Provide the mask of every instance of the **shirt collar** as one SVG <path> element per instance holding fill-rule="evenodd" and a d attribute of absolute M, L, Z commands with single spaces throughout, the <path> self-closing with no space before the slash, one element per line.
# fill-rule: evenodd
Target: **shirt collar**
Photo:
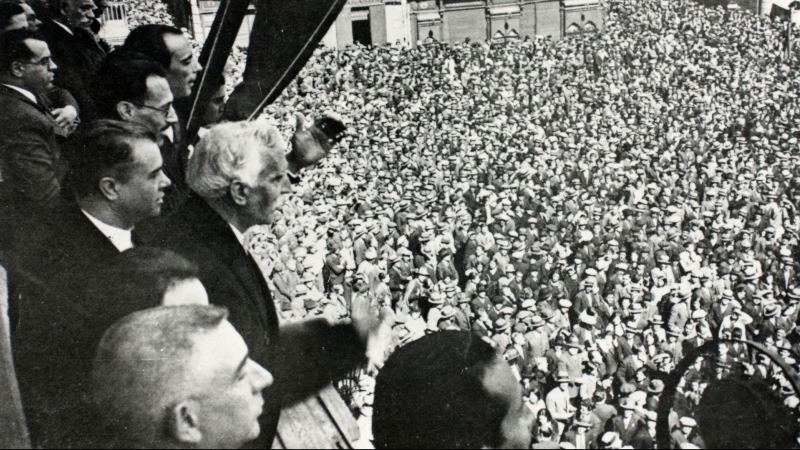
<path fill-rule="evenodd" d="M 38 102 L 35 95 L 26 89 L 11 85 L 7 84 L 3 84 L 3 86 L 5 86 L 9 88 L 18 92 L 27 98 L 35 104 L 38 104 Z"/>
<path fill-rule="evenodd" d="M 109 239 L 110 242 L 121 252 L 123 252 L 134 247 L 132 240 L 132 229 L 128 230 L 121 229 L 107 224 L 101 221 L 82 209 L 81 211 L 100 232 Z"/>
<path fill-rule="evenodd" d="M 71 35 L 74 36 L 74 33 L 68 26 L 61 23 L 56 20 L 52 20 L 53 22 L 54 23 L 63 29 Z"/>
<path fill-rule="evenodd" d="M 237 240 L 243 248 L 247 251 L 246 247 L 245 249 L 244 237 L 243 233 L 240 232 L 234 225 L 230 224 L 229 225 L 229 226 L 233 232 Z"/>

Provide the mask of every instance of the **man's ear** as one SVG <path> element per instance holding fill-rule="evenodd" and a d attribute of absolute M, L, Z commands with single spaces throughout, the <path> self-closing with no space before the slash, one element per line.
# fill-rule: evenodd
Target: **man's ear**
<path fill-rule="evenodd" d="M 186 444 L 200 444 L 203 438 L 200 428 L 199 417 L 198 413 L 199 409 L 197 403 L 191 400 L 186 400 L 172 407 L 168 414 L 168 428 L 171 438 L 178 442 Z"/>
<path fill-rule="evenodd" d="M 11 64 L 11 68 L 10 69 L 11 75 L 15 78 L 23 78 L 25 73 L 24 66 L 25 65 L 21 62 L 17 61 Z"/>
<path fill-rule="evenodd" d="M 59 3 L 58 9 L 61 16 L 65 18 L 69 16 L 70 10 L 70 5 L 68 1 L 64 0 L 58 0 L 58 5 Z"/>
<path fill-rule="evenodd" d="M 241 206 L 245 206 L 247 202 L 247 193 L 249 188 L 246 184 L 239 180 L 234 180 L 231 184 L 229 188 L 230 194 L 233 201 L 236 205 Z"/>
<path fill-rule="evenodd" d="M 135 105 L 130 102 L 125 101 L 121 101 L 117 103 L 116 108 L 117 113 L 121 120 L 128 122 L 133 120 L 136 109 Z"/>
<path fill-rule="evenodd" d="M 103 196 L 107 199 L 111 201 L 116 201 L 119 197 L 119 184 L 117 180 L 113 178 L 109 177 L 105 177 L 100 180 L 99 184 L 99 188 Z"/>

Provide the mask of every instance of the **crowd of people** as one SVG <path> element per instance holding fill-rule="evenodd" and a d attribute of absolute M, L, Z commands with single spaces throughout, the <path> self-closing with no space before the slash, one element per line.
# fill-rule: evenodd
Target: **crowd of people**
<path fill-rule="evenodd" d="M 176 381 L 154 364 L 152 376 L 133 379 L 131 361 L 151 357 L 160 347 L 182 356 L 188 334 L 221 333 L 236 350 L 242 338 L 254 360 L 244 357 L 254 391 L 264 391 L 271 412 L 334 380 L 357 388 L 352 401 L 364 438 L 382 448 L 407 445 L 528 446 L 518 435 L 480 442 L 462 416 L 427 409 L 419 426 L 452 433 L 387 433 L 398 423 L 411 423 L 399 407 L 453 389 L 447 349 L 478 353 L 482 345 L 507 362 L 523 397 L 521 423 L 534 447 L 655 448 L 659 403 L 672 374 L 688 356 L 667 421 L 673 448 L 703 448 L 743 442 L 747 428 L 718 426 L 717 411 L 703 405 L 718 397 L 717 386 L 748 387 L 763 394 L 763 417 L 797 418 L 800 401 L 791 379 L 800 367 L 800 288 L 797 281 L 800 110 L 797 49 L 788 45 L 798 28 L 764 16 L 703 7 L 687 1 L 610 1 L 603 29 L 596 35 L 445 44 L 429 40 L 411 48 L 399 43 L 374 48 L 318 49 L 301 73 L 257 123 L 218 125 L 220 107 L 208 112 L 202 141 L 181 147 L 181 105 L 201 68 L 194 60 L 195 44 L 176 28 L 160 2 L 130 2 L 131 15 L 139 26 L 119 50 L 104 49 L 91 35 L 91 0 L 70 0 L 44 23 L 45 41 L 30 33 L 32 19 L 10 21 L 0 44 L 3 94 L 25 102 L 30 90 L 35 111 L 16 106 L 0 120 L 0 180 L 14 237 L 7 255 L 26 255 L 9 273 L 19 304 L 12 312 L 17 367 L 27 415 L 41 446 L 84 442 L 62 428 L 86 429 L 67 419 L 92 385 L 96 400 L 110 416 L 100 421 L 120 444 L 165 445 L 175 441 L 200 445 L 244 444 L 260 435 L 251 428 L 226 441 L 193 434 L 192 416 L 206 414 L 165 385 Z M 286 140 L 293 144 L 287 157 L 264 157 L 267 171 L 288 172 L 292 181 L 266 179 L 263 192 L 240 180 L 252 146 L 284 152 Z M 405 401 L 386 394 L 407 373 L 435 360 L 445 359 L 433 389 L 403 389 Z M 330 111 L 348 130 L 308 149 L 302 134 L 315 127 L 305 120 Z M 176 409 L 167 418 L 177 434 L 148 439 L 153 423 L 123 431 L 121 423 L 154 421 L 140 402 Z M 32 144 L 18 117 L 26 113 L 31 123 L 55 123 L 55 132 Z M 40 373 L 57 356 L 76 381 L 65 387 Z M 246 53 L 238 48 L 227 67 L 226 91 L 241 80 Z M 136 151 L 138 172 L 122 175 L 131 140 L 156 144 Z M 102 232 L 103 249 L 86 251 L 96 244 L 65 237 L 87 228 Z M 715 339 L 756 341 L 765 353 L 740 342 L 721 344 L 700 356 L 694 350 Z M 185 335 L 153 335 L 168 322 L 188 323 Z M 272 440 L 277 413 L 260 417 L 262 439 Z M 90 361 L 99 345 L 103 357 L 92 367 L 67 368 L 67 361 Z M 43 300 L 56 291 L 79 307 L 57 307 Z M 797 431 L 795 423 L 767 433 L 776 441 Z M 232 419 L 252 424 L 252 407 Z M 68 190 L 80 207 L 66 206 L 60 200 Z M 28 146 L 43 151 L 33 159 L 17 150 Z M 101 298 L 126 299 L 110 308 Z M 70 394 L 69 412 L 57 405 Z M 60 38 L 84 50 L 68 51 Z M 157 382 L 159 395 L 143 395 Z M 57 345 L 66 335 L 72 349 Z M 309 367 L 327 367 L 318 377 Z M 491 366 L 490 355 L 474 356 Z M 387 374 L 378 368 L 388 355 Z"/>
<path fill-rule="evenodd" d="M 694 349 L 713 339 L 749 339 L 763 344 L 796 371 L 799 336 L 796 330 L 800 290 L 796 289 L 798 153 L 797 49 L 786 50 L 786 23 L 744 13 L 705 8 L 692 3 L 612 2 L 603 33 L 554 41 L 539 38 L 507 43 L 424 43 L 413 50 L 399 46 L 320 51 L 296 81 L 266 113 L 290 132 L 292 112 L 330 108 L 351 120 L 352 133 L 331 156 L 308 174 L 274 226 L 254 234 L 251 246 L 269 277 L 284 320 L 323 316 L 333 321 L 346 317 L 349 300 L 363 296 L 395 309 L 394 343 L 399 347 L 438 330 L 470 330 L 490 341 L 516 371 L 535 415 L 534 443 L 575 441 L 575 433 L 587 433 L 585 445 L 649 447 L 654 444 L 657 403 L 669 373 Z M 736 343 L 692 365 L 681 384 L 670 425 L 674 445 L 703 445 L 696 428 L 698 403 L 713 378 L 763 380 L 793 415 L 800 402 L 781 368 L 767 356 Z M 370 417 L 373 380 L 361 378 L 356 403 Z"/>

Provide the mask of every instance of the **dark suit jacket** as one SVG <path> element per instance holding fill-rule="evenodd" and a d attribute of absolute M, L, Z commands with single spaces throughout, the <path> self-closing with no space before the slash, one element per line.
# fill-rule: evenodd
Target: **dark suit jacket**
<path fill-rule="evenodd" d="M 636 367 L 636 363 L 634 361 L 635 356 L 628 356 L 622 360 L 617 369 L 616 374 L 617 379 L 620 385 L 627 382 L 632 384 L 637 371 Z M 647 367 L 648 373 L 654 369 L 649 362 L 645 366 Z"/>
<path fill-rule="evenodd" d="M 631 418 L 628 428 L 626 428 L 624 424 L 624 420 L 622 415 L 621 415 L 611 419 L 611 429 L 618 433 L 624 445 L 630 445 L 639 432 L 640 428 L 646 426 L 641 420 L 640 418 L 635 415 Z"/>
<path fill-rule="evenodd" d="M 12 337 L 15 363 L 29 429 L 35 444 L 46 448 L 66 446 L 85 446 L 78 438 L 84 429 L 74 420 L 87 418 L 88 404 L 82 400 L 81 392 L 87 392 L 86 384 L 97 340 L 109 323 L 97 316 L 110 305 L 87 305 L 81 297 L 83 280 L 96 264 L 100 265 L 119 254 L 118 250 L 83 214 L 76 204 L 72 203 L 54 210 L 49 216 L 51 228 L 45 236 L 30 236 L 18 240 L 16 274 L 21 282 L 22 299 L 15 309 L 18 313 L 13 317 L 14 329 Z"/>
<path fill-rule="evenodd" d="M 62 182 L 66 172 L 66 166 L 61 157 L 59 143 L 66 135 L 49 114 L 43 105 L 33 102 L 21 93 L 0 84 L 0 102 L 3 106 L 0 116 L 0 204 L 9 204 L 24 208 L 33 207 L 52 206 L 59 197 Z"/>
<path fill-rule="evenodd" d="M 273 374 L 276 383 L 263 394 L 267 403 L 261 419 L 262 431 L 259 444 L 271 445 L 276 429 L 281 406 L 307 397 L 363 362 L 364 348 L 351 325 L 330 326 L 325 320 L 316 320 L 279 328 L 277 312 L 269 289 L 256 263 L 244 250 L 229 226 L 205 201 L 195 194 L 191 194 L 183 210 L 174 215 L 138 228 L 143 241 L 148 245 L 169 249 L 196 263 L 201 268 L 201 279 L 208 292 L 211 303 L 227 307 L 230 312 L 230 321 L 241 334 L 248 345 L 253 359 L 264 366 Z"/>
<path fill-rule="evenodd" d="M 91 95 L 91 86 L 98 70 L 107 55 L 105 49 L 95 41 L 88 31 L 80 30 L 74 30 L 72 35 L 51 20 L 45 20 L 42 26 L 41 31 L 47 42 L 54 61 L 58 67 L 55 76 L 54 84 L 69 91 L 75 98 L 80 106 L 83 122 L 97 119 L 97 114 Z"/>
<path fill-rule="evenodd" d="M 165 139 L 160 148 L 163 161 L 163 170 L 173 183 L 165 192 L 164 204 L 161 213 L 165 215 L 180 210 L 189 194 L 189 190 L 186 184 L 186 166 L 188 162 L 188 148 L 182 141 L 182 137 L 183 133 L 180 124 L 176 124 L 173 128 L 175 142 Z"/>
<path fill-rule="evenodd" d="M 573 428 L 565 433 L 561 440 L 568 442 L 573 445 L 576 445 L 576 435 L 577 433 Z M 585 437 L 585 442 L 586 446 L 585 448 L 589 449 L 593 449 L 598 448 L 596 440 L 591 436 L 587 434 Z"/>

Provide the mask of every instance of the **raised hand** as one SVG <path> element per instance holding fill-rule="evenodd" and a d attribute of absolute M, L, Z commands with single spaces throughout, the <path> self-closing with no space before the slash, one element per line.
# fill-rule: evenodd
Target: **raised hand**
<path fill-rule="evenodd" d="M 331 112 L 327 112 L 322 116 L 309 125 L 302 114 L 296 114 L 297 125 L 295 133 L 292 138 L 292 150 L 287 156 L 290 172 L 296 173 L 301 169 L 315 164 L 326 157 L 331 148 L 342 138 L 346 128 L 341 117 Z"/>

